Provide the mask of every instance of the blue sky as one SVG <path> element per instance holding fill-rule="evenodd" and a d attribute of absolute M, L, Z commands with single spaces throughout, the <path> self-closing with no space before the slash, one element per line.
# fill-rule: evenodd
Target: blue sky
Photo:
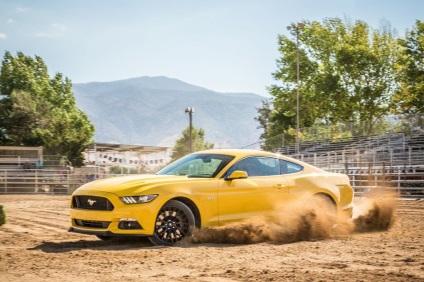
<path fill-rule="evenodd" d="M 267 96 L 266 87 L 274 83 L 271 73 L 275 71 L 278 55 L 277 34 L 288 34 L 286 28 L 290 23 L 304 20 L 321 20 L 327 17 L 338 17 L 364 21 L 376 29 L 383 20 L 388 21 L 398 32 L 399 36 L 404 36 L 406 29 L 411 29 L 417 19 L 424 20 L 424 1 L 416 0 L 233 0 L 150 0 L 125 0 L 121 1 L 103 0 L 0 0 L 0 46 L 1 58 L 6 50 L 15 55 L 18 50 L 28 55 L 38 55 L 45 61 L 51 74 L 61 72 L 75 83 L 98 81 L 110 81 L 143 76 L 166 76 L 220 92 L 249 92 Z"/>

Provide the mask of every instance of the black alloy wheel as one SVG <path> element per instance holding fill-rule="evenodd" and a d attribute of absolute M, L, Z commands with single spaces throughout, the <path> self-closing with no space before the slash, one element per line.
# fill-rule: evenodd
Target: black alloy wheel
<path fill-rule="evenodd" d="M 180 241 L 185 237 L 190 235 L 192 230 L 195 225 L 195 219 L 193 214 L 189 207 L 183 203 L 175 200 L 171 200 L 164 205 L 160 210 L 156 219 L 155 224 L 155 228 L 154 235 L 148 239 L 155 245 L 161 245 L 170 246 Z"/>

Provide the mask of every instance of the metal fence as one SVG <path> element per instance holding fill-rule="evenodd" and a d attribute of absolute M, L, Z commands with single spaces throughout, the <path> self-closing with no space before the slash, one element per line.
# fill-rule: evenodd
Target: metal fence
<path fill-rule="evenodd" d="M 424 197 L 424 165 L 410 165 L 406 164 L 402 165 L 391 165 L 384 163 L 356 163 L 352 164 L 346 163 L 343 168 L 337 165 L 332 164 L 326 169 L 332 172 L 344 173 L 348 175 L 351 181 L 351 184 L 357 194 L 367 193 L 372 191 L 374 189 L 386 189 L 396 192 L 399 196 L 406 197 L 410 196 L 415 197 Z"/>
<path fill-rule="evenodd" d="M 57 169 L 31 169 L 27 170 L 23 169 L 0 169 L 0 194 L 39 194 L 43 193 L 54 194 L 71 194 L 80 186 L 91 181 L 104 178 L 108 178 L 127 175 L 124 171 L 120 174 L 115 174 L 99 173 L 95 174 L 91 173 L 83 173 L 71 171 L 65 168 L 61 168 Z"/>
<path fill-rule="evenodd" d="M 88 181 L 87 176 L 73 173 L 66 169 L 44 170 L 40 169 L 40 170 L 31 169 L 27 170 L 23 169 L 4 169 L 0 171 L 0 194 L 25 193 L 45 193 L 66 194 L 70 194 L 77 188 Z"/>

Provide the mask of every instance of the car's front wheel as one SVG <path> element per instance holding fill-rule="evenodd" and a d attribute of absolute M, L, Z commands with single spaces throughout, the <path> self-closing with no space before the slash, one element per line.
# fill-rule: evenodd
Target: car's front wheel
<path fill-rule="evenodd" d="M 192 230 L 195 225 L 195 219 L 193 214 L 189 207 L 183 203 L 175 200 L 171 200 L 164 205 L 160 210 L 157 216 L 155 223 L 155 230 L 153 236 L 149 237 L 149 239 L 153 244 L 158 245 L 163 245 L 170 246 L 180 241 L 185 237 L 190 235 Z"/>

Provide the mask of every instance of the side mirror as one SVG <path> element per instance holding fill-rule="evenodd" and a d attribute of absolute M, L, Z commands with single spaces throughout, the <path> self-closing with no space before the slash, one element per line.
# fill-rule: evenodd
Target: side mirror
<path fill-rule="evenodd" d="M 229 180 L 238 179 L 247 178 L 248 176 L 247 172 L 245 171 L 235 170 L 237 171 L 232 172 L 230 176 L 225 178 L 225 180 Z"/>

